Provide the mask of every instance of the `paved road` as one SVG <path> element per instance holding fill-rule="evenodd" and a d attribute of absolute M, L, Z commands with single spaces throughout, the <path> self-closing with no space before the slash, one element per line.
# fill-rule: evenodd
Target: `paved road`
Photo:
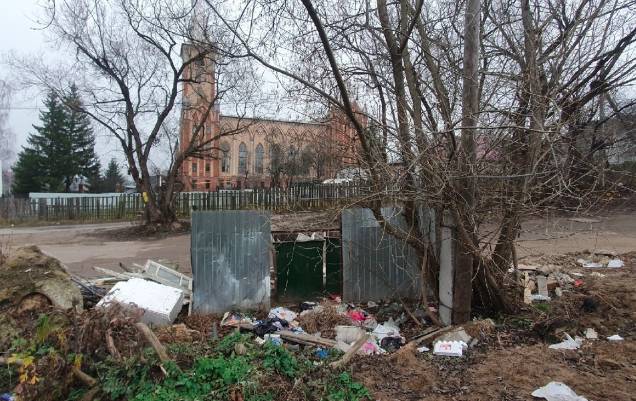
<path fill-rule="evenodd" d="M 0 246 L 4 249 L 28 245 L 39 245 L 43 251 L 60 260 L 73 272 L 86 277 L 98 276 L 92 266 L 98 266 L 118 270 L 118 264 L 144 263 L 148 259 L 166 259 L 177 263 L 182 271 L 187 273 L 191 272 L 190 255 L 190 235 L 186 234 L 160 239 L 145 239 L 118 241 L 95 235 L 113 229 L 129 226 L 132 223 L 108 223 L 104 224 L 76 225 L 68 226 L 24 227 L 0 229 Z M 607 249 L 622 253 L 636 250 L 636 213 L 594 217 L 600 221 L 593 223 L 582 223 L 563 218 L 532 219 L 523 223 L 523 232 L 518 243 L 518 256 L 545 254 L 561 254 L 589 249 Z M 497 227 L 490 227 L 494 231 Z"/>
<path fill-rule="evenodd" d="M 15 235 L 17 236 L 33 234 L 43 235 L 55 233 L 64 233 L 71 232 L 75 233 L 86 232 L 94 232 L 100 230 L 105 230 L 130 226 L 133 223 L 127 222 L 118 222 L 116 223 L 82 224 L 70 225 L 56 225 L 32 227 L 21 227 L 21 226 L 6 228 L 0 228 L 0 236 Z"/>
<path fill-rule="evenodd" d="M 160 239 L 117 240 L 101 235 L 110 230 L 128 227 L 133 223 L 128 222 L 116 223 L 76 225 L 62 225 L 38 227 L 24 227 L 6 228 L 0 230 L 0 246 L 10 249 L 27 245 L 37 245 L 46 253 L 58 259 L 68 267 L 70 271 L 84 277 L 93 277 L 103 275 L 96 272 L 92 267 L 97 266 L 119 271 L 119 263 L 130 264 L 134 263 L 143 264 L 148 259 L 166 259 L 178 264 L 181 271 L 188 273 L 191 271 L 190 258 L 190 235 L 181 235 Z"/>

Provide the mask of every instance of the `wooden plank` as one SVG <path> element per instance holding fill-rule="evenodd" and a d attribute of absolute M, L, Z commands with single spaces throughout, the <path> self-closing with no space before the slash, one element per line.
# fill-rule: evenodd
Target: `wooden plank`
<path fill-rule="evenodd" d="M 340 360 L 334 362 L 329 365 L 333 368 L 339 368 L 347 364 L 358 350 L 367 342 L 370 334 L 366 333 L 358 339 L 354 343 L 346 352 Z"/>

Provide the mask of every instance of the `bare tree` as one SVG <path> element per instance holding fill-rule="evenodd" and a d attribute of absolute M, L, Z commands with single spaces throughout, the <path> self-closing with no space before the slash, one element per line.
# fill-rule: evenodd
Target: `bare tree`
<path fill-rule="evenodd" d="M 85 113 L 118 143 L 125 156 L 129 173 L 140 191 L 145 194 L 147 223 L 170 225 L 176 218 L 174 204 L 176 193 L 181 187 L 179 179 L 183 161 L 191 157 L 217 157 L 217 144 L 219 137 L 237 132 L 234 128 L 221 132 L 213 126 L 218 117 L 220 100 L 243 90 L 249 92 L 256 86 L 246 63 L 237 62 L 228 64 L 223 51 L 223 42 L 212 36 L 206 16 L 191 1 L 137 0 L 108 0 L 104 1 L 78 0 L 53 3 L 48 9 L 49 23 L 46 29 L 61 43 L 75 52 L 75 57 L 60 69 L 27 60 L 16 64 L 26 71 L 32 82 L 60 92 L 65 91 L 64 83 L 72 79 L 80 88 L 84 103 L 79 111 Z M 154 189 L 151 184 L 152 157 L 168 165 L 163 187 Z M 191 131 L 179 142 L 178 118 L 183 125 L 186 118 Z M 189 85 L 191 89 L 184 93 L 183 88 Z"/>
<path fill-rule="evenodd" d="M 230 9 L 208 0 L 207 5 L 229 35 L 242 45 L 241 56 L 249 57 L 290 82 L 289 88 L 340 109 L 355 129 L 360 145 L 360 163 L 368 172 L 376 195 L 368 204 L 386 231 L 414 247 L 422 261 L 424 282 L 432 282 L 436 268 L 430 240 L 419 229 L 418 207 L 424 205 L 448 211 L 455 216 L 463 256 L 467 257 L 455 279 L 463 296 L 457 299 L 455 320 L 464 321 L 470 314 L 470 288 L 474 288 L 474 302 L 499 311 L 510 307 L 502 292 L 515 251 L 513 246 L 525 214 L 556 206 L 565 201 L 583 200 L 593 187 L 584 179 L 594 177 L 593 169 L 579 169 L 585 158 L 578 154 L 577 140 L 583 127 L 597 115 L 599 99 L 609 92 L 623 89 L 634 81 L 636 64 L 634 53 L 635 2 L 578 0 L 574 2 L 535 0 L 509 0 L 456 2 L 444 0 L 428 3 L 419 0 L 328 2 L 314 3 L 310 0 L 302 0 L 303 7 L 285 2 L 246 1 Z M 388 199 L 401 205 L 409 227 L 405 230 L 384 220 L 380 208 Z M 398 180 L 390 164 L 397 162 L 402 166 Z"/>
<path fill-rule="evenodd" d="M 11 90 L 8 84 L 4 80 L 0 80 L 0 171 L 8 168 L 14 156 L 14 151 L 13 144 L 15 139 L 13 133 L 8 125 L 8 114 L 10 106 L 11 94 Z"/>

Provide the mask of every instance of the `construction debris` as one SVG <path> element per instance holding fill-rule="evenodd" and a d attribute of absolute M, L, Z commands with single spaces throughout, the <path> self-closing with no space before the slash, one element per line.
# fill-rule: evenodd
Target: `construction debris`
<path fill-rule="evenodd" d="M 142 322 L 160 327 L 169 325 L 173 322 L 183 306 L 183 301 L 184 295 L 182 290 L 172 287 L 137 278 L 134 278 L 127 281 L 118 282 L 109 292 L 97 305 L 99 307 L 107 305 L 114 302 L 130 308 L 138 308 L 144 311 L 141 318 Z"/>
<path fill-rule="evenodd" d="M 100 278 L 91 280 L 87 283 L 89 288 L 93 288 L 97 286 L 112 285 L 118 282 L 129 280 L 134 278 L 148 280 L 178 289 L 182 291 L 184 295 L 183 304 L 189 304 L 192 294 L 192 278 L 185 275 L 165 265 L 155 261 L 149 260 L 142 266 L 134 263 L 131 268 L 120 263 L 120 266 L 124 272 L 117 272 L 110 269 L 95 266 L 92 268 L 106 276 Z"/>

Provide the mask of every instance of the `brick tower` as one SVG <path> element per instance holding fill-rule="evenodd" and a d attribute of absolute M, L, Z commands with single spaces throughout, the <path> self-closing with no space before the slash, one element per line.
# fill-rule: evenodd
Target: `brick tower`
<path fill-rule="evenodd" d="M 196 131 L 196 139 L 200 144 L 211 140 L 219 131 L 219 109 L 216 97 L 215 58 L 209 48 L 204 48 L 196 43 L 203 42 L 205 29 L 205 19 L 199 10 L 195 10 L 191 31 L 192 39 L 181 46 L 181 57 L 184 62 L 192 61 L 183 73 L 182 104 L 179 138 L 179 145 L 182 152 L 193 146 L 193 137 Z M 206 150 L 186 159 L 182 164 L 180 176 L 185 191 L 201 191 L 214 190 L 217 185 L 217 179 L 219 172 L 219 161 L 215 149 L 218 149 L 218 140 L 216 140 L 205 146 Z M 203 122 L 202 127 L 197 131 L 198 127 Z"/>

